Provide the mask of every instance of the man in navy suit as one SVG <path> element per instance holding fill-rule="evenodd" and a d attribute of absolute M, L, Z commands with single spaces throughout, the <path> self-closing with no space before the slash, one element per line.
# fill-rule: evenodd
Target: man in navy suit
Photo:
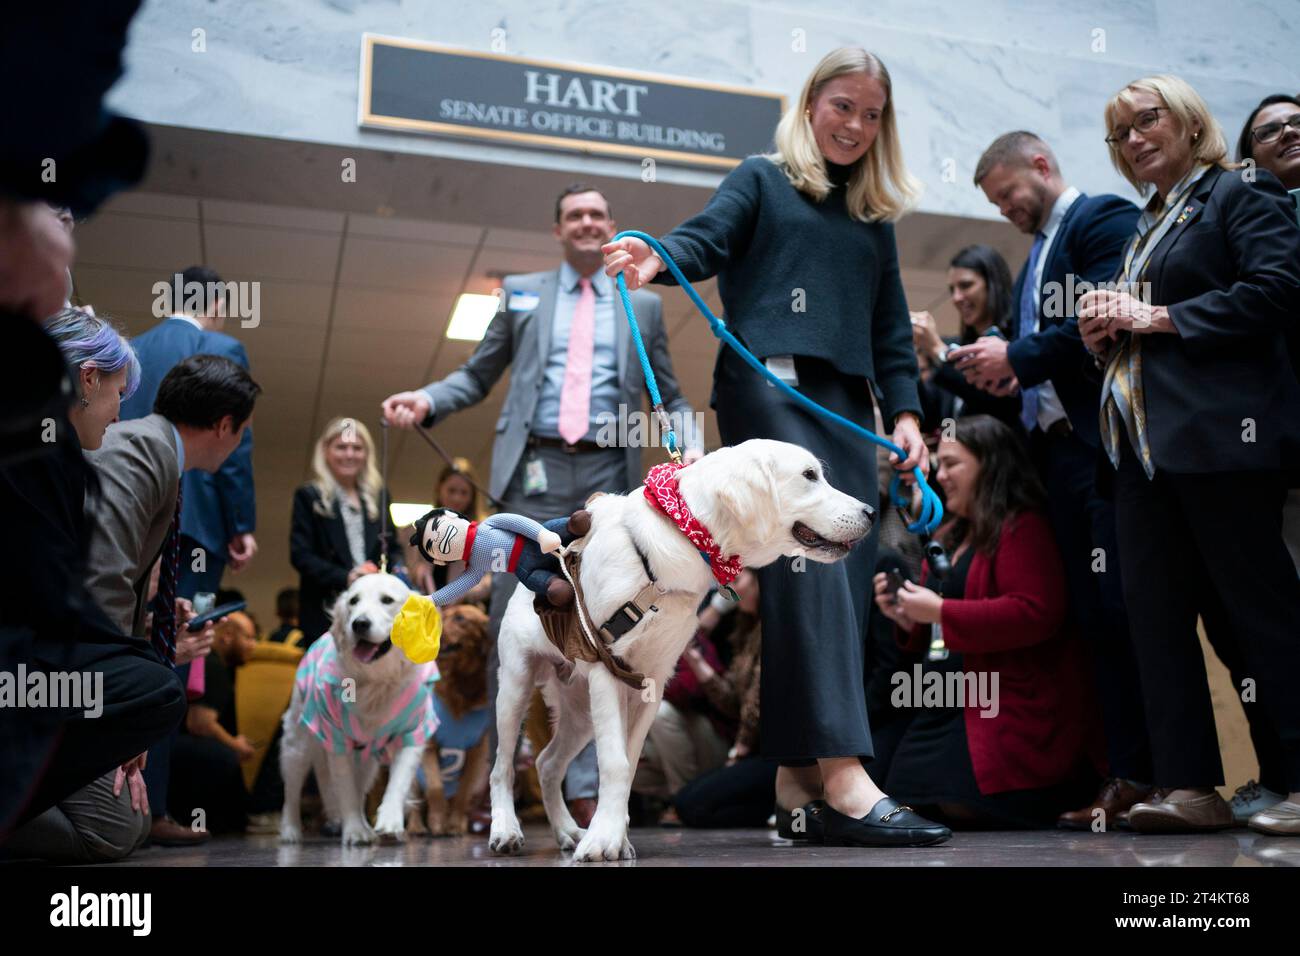
<path fill-rule="evenodd" d="M 1021 393 L 1023 423 L 1049 497 L 1049 514 L 1066 571 L 1076 625 L 1093 646 L 1111 775 L 1092 805 L 1061 815 L 1060 826 L 1088 830 L 1102 811 L 1105 827 L 1150 791 L 1152 768 L 1139 680 L 1122 590 L 1113 503 L 1098 494 L 1100 381 L 1080 337 L 1075 311 L 1077 299 L 1094 284 L 1113 281 L 1118 272 L 1123 248 L 1135 230 L 1139 210 L 1131 203 L 1115 195 L 1085 196 L 1065 182 L 1052 150 L 1035 134 L 1018 130 L 997 138 L 981 156 L 973 179 L 1003 216 L 1035 241 L 1015 283 L 1016 334 L 1011 342 L 990 335 L 949 355 L 971 383 L 998 395 Z"/>
<path fill-rule="evenodd" d="M 238 572 L 255 554 L 255 508 L 251 429 L 246 429 L 242 443 L 215 474 L 187 471 L 182 484 L 181 567 L 177 585 L 178 596 L 192 599 L 196 591 L 218 591 L 226 564 Z M 183 272 L 180 294 L 173 291 L 175 312 L 155 327 L 132 340 L 143 370 L 140 385 L 134 394 L 122 403 L 121 420 L 143 418 L 151 413 L 160 382 L 178 362 L 196 353 L 214 354 L 230 358 L 246 370 L 250 367 L 245 349 L 238 340 L 221 332 L 225 319 L 225 298 L 221 278 L 214 270 L 192 265 Z"/>

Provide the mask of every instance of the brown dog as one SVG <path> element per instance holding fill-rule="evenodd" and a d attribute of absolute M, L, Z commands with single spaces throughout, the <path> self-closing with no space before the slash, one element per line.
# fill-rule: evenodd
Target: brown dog
<path fill-rule="evenodd" d="M 487 687 L 488 615 L 474 605 L 462 604 L 442 609 L 443 627 L 438 662 L 441 678 L 434 686 L 441 723 L 437 734 L 427 742 L 421 762 L 426 781 L 424 816 L 422 820 L 418 800 L 408 806 L 406 832 L 438 836 L 467 834 L 469 803 L 482 787 L 487 776 L 488 736 Z M 455 793 L 449 800 L 446 795 L 444 775 L 457 781 Z"/>

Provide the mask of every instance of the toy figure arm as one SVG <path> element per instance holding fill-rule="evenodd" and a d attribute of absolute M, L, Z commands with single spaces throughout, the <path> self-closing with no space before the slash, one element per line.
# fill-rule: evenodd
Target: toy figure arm
<path fill-rule="evenodd" d="M 516 514 L 504 513 L 491 516 L 483 521 L 480 527 L 484 525 L 516 534 L 522 535 L 536 542 L 544 553 L 550 553 L 558 549 L 560 542 L 559 536 L 531 518 Z"/>
<path fill-rule="evenodd" d="M 436 605 L 443 607 L 456 602 L 468 592 L 483 576 L 483 570 L 476 569 L 471 565 L 463 574 L 434 593 L 431 598 Z"/>

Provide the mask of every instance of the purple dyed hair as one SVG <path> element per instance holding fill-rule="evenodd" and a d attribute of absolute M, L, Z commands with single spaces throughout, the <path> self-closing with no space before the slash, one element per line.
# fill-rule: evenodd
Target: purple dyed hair
<path fill-rule="evenodd" d="M 140 363 L 132 346 L 108 321 L 83 310 L 68 307 L 43 322 L 45 331 L 56 341 L 65 359 L 74 370 L 89 366 L 110 374 L 127 367 L 126 396 L 133 394 L 139 385 L 141 377 Z"/>

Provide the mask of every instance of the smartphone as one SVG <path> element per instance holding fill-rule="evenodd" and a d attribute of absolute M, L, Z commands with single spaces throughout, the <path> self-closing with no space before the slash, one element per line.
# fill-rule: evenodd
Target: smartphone
<path fill-rule="evenodd" d="M 199 632 L 208 623 L 219 619 L 235 612 L 244 610 L 247 605 L 247 601 L 235 601 L 213 609 L 192 619 L 187 625 L 187 630 L 191 632 Z"/>
<path fill-rule="evenodd" d="M 897 568 L 886 571 L 887 592 L 892 596 L 894 601 L 897 601 L 897 592 L 903 588 L 903 584 L 906 579 L 899 568 Z"/>
<path fill-rule="evenodd" d="M 991 336 L 1006 340 L 1005 334 L 996 325 L 992 325 L 979 336 L 982 337 Z M 1010 378 L 1004 378 L 996 384 L 1000 388 L 1005 388 L 1011 380 Z"/>

